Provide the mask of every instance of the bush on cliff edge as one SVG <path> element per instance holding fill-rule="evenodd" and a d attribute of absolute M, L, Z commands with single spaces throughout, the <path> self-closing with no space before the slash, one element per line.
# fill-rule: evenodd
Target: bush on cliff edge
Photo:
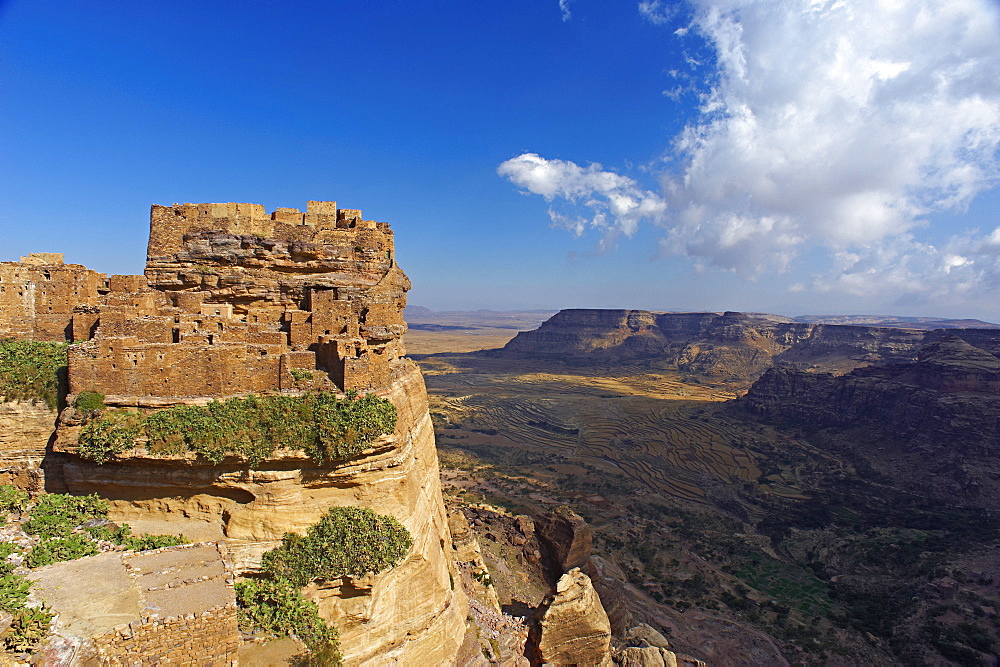
<path fill-rule="evenodd" d="M 90 415 L 79 436 L 79 454 L 102 465 L 135 446 L 138 439 L 145 435 L 148 449 L 153 453 L 176 454 L 192 451 L 217 464 L 229 456 L 238 456 L 254 468 L 278 449 L 304 450 L 317 464 L 346 459 L 361 452 L 377 438 L 394 430 L 397 419 L 396 407 L 388 400 L 369 394 L 359 397 L 353 392 L 342 398 L 332 392 L 319 392 L 298 396 L 251 396 L 211 402 L 205 406 L 178 405 L 145 416 L 133 411 L 103 411 Z"/>
<path fill-rule="evenodd" d="M 352 507 L 337 507 L 329 510 L 318 523 L 309 528 L 305 536 L 292 533 L 285 533 L 281 546 L 264 554 L 261 569 L 272 577 L 286 579 L 300 587 L 316 579 L 331 580 L 344 576 L 363 576 L 368 573 L 377 573 L 395 566 L 405 555 L 413 543 L 408 530 L 392 517 L 378 514 L 368 509 Z"/>
<path fill-rule="evenodd" d="M 395 518 L 378 514 L 368 509 L 349 507 L 338 507 L 330 509 L 305 535 L 285 533 L 281 546 L 263 554 L 260 579 L 249 579 L 235 584 L 241 628 L 247 632 L 261 631 L 273 635 L 293 633 L 307 645 L 311 655 L 303 664 L 339 665 L 341 660 L 337 630 L 326 625 L 320 617 L 316 603 L 302 597 L 301 588 L 316 579 L 330 580 L 347 575 L 357 576 L 384 571 L 399 563 L 412 545 L 412 536 Z"/>

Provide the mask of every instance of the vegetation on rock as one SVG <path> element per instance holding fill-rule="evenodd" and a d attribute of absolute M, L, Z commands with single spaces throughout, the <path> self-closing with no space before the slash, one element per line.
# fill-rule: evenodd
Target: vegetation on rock
<path fill-rule="evenodd" d="M 25 508 L 29 500 L 29 494 L 13 485 L 0 485 L 0 513 L 19 512 Z"/>
<path fill-rule="evenodd" d="M 48 629 L 54 615 L 44 607 L 37 608 L 27 606 L 28 594 L 31 584 L 29 580 L 14 572 L 14 567 L 7 558 L 16 552 L 16 546 L 9 543 L 0 543 L 0 610 L 11 614 L 12 618 L 10 626 L 0 637 L 5 649 L 17 652 L 30 651 L 48 634 Z"/>
<path fill-rule="evenodd" d="M 317 524 L 309 528 L 305 536 L 292 533 L 285 533 L 281 546 L 264 554 L 262 565 L 263 571 L 273 577 L 286 579 L 298 586 L 303 586 L 316 579 L 331 580 L 344 576 L 363 576 L 369 573 L 377 573 L 395 566 L 405 555 L 412 544 L 412 536 L 395 518 L 378 514 L 366 508 L 336 507 L 328 511 Z"/>
<path fill-rule="evenodd" d="M 33 504 L 29 504 L 27 494 L 10 485 L 0 485 L 0 511 L 9 513 L 13 510 L 30 514 L 20 527 L 25 533 L 39 538 L 39 543 L 30 549 L 23 562 L 29 567 L 39 567 L 57 562 L 75 559 L 99 553 L 99 543 L 106 542 L 135 551 L 145 550 L 188 543 L 184 536 L 158 535 L 132 535 L 128 524 L 117 526 L 107 521 L 109 503 L 95 494 L 87 496 L 74 496 L 63 494 L 42 494 Z M 3 552 L 5 542 L 0 544 L 0 557 L 6 557 L 10 552 Z"/>
<path fill-rule="evenodd" d="M 87 415 L 97 412 L 105 408 L 105 402 L 104 404 L 105 395 L 98 392 L 90 391 L 82 391 L 75 398 L 73 405 L 77 411 Z"/>
<path fill-rule="evenodd" d="M 319 616 L 316 604 L 302 597 L 301 588 L 314 580 L 330 580 L 346 575 L 357 576 L 384 571 L 398 564 L 412 544 L 412 536 L 396 519 L 363 508 L 337 507 L 329 510 L 305 535 L 286 533 L 281 546 L 264 554 L 261 568 L 262 578 L 243 581 L 235 584 L 241 625 L 246 632 L 262 631 L 272 635 L 281 635 L 291 632 L 304 642 L 311 652 L 311 661 L 326 665 L 339 664 L 341 659 L 336 629 L 326 625 Z"/>
<path fill-rule="evenodd" d="M 86 496 L 74 496 L 63 494 L 44 494 L 39 497 L 30 511 L 30 518 L 24 523 L 23 528 L 26 533 L 44 538 L 69 536 L 75 527 L 91 519 L 107 517 L 109 503 L 95 494 Z"/>
<path fill-rule="evenodd" d="M 341 661 L 337 629 L 327 625 L 320 617 L 316 603 L 304 598 L 300 590 L 285 579 L 250 579 L 236 584 L 239 624 L 247 632 L 261 631 L 272 636 L 293 634 L 306 644 L 312 654 L 325 656 L 324 664 L 339 665 Z"/>
<path fill-rule="evenodd" d="M 101 464 L 113 459 L 134 446 L 143 435 L 152 453 L 177 454 L 192 451 L 217 464 L 230 456 L 240 457 L 253 468 L 280 448 L 305 451 L 317 464 L 344 459 L 359 453 L 379 436 L 392 432 L 396 423 L 396 410 L 391 401 L 369 394 L 360 397 L 350 392 L 344 399 L 332 392 L 318 392 L 299 396 L 250 396 L 212 402 L 205 406 L 178 405 L 144 416 L 134 410 L 102 411 L 96 419 L 89 419 L 79 435 L 79 451 L 81 456 Z"/>
<path fill-rule="evenodd" d="M 62 342 L 22 341 L 11 339 L 0 339 L 0 394 L 9 401 L 18 400 L 45 402 L 52 410 L 58 406 L 62 393 L 61 389 L 67 366 L 67 344 Z"/>

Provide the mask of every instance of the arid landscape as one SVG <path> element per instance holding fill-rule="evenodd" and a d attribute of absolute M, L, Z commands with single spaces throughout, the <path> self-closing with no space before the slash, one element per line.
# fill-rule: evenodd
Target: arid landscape
<path fill-rule="evenodd" d="M 923 474 L 920 486 L 906 483 L 911 443 L 857 422 L 846 428 L 803 418 L 761 418 L 740 399 L 762 371 L 760 358 L 747 365 L 746 347 L 767 348 L 760 335 L 715 344 L 711 364 L 677 363 L 664 354 L 645 359 L 629 351 L 621 363 L 611 363 L 610 354 L 582 364 L 567 346 L 561 360 L 539 341 L 535 354 L 488 349 L 441 351 L 448 341 L 429 341 L 425 330 L 405 344 L 425 375 L 448 504 L 473 507 L 474 525 L 505 611 L 520 612 L 540 602 L 539 586 L 531 587 L 531 560 L 508 527 L 513 515 L 537 516 L 558 506 L 569 506 L 593 529 L 593 552 L 614 584 L 598 589 L 613 621 L 625 613 L 664 632 L 675 650 L 712 664 L 782 663 L 879 664 L 948 661 L 984 665 L 996 651 L 1000 598 L 993 583 L 1000 575 L 994 493 L 963 495 L 955 480 L 967 472 L 997 474 L 992 461 L 956 461 Z M 917 354 L 899 341 L 925 336 L 915 330 L 875 330 L 863 350 L 846 343 L 820 351 L 815 333 L 804 343 L 813 349 L 770 350 L 822 377 L 825 363 L 843 377 L 847 366 L 877 366 L 878 356 Z M 592 349 L 614 336 L 617 349 L 628 350 L 619 327 L 588 331 Z M 984 391 L 993 371 L 979 369 Z M 762 331 L 760 322 L 748 322 L 744 331 Z M 634 326 L 630 335 L 652 336 Z"/>

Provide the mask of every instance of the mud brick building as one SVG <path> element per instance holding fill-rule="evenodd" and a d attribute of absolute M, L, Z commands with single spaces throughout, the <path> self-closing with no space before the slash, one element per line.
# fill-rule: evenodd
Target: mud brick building
<path fill-rule="evenodd" d="M 348 390 L 374 389 L 389 384 L 389 363 L 403 354 L 400 338 L 405 331 L 402 313 L 409 281 L 395 264 L 393 235 L 387 223 L 364 220 L 359 210 L 337 208 L 336 202 L 309 202 L 305 211 L 282 207 L 268 214 L 261 205 L 238 203 L 152 206 L 145 276 L 106 276 L 77 265 L 64 265 L 60 254 L 36 254 L 0 266 L 0 336 L 74 341 L 69 354 L 70 394 L 92 389 L 108 395 L 108 403 L 127 404 L 158 399 L 209 397 L 302 388 L 303 384 Z"/>
<path fill-rule="evenodd" d="M 64 264 L 62 253 L 32 253 L 17 262 L 0 262 L 0 337 L 13 337 L 25 340 L 68 340 L 72 335 L 70 330 L 75 308 L 96 306 L 107 289 L 107 277 L 78 264 Z"/>

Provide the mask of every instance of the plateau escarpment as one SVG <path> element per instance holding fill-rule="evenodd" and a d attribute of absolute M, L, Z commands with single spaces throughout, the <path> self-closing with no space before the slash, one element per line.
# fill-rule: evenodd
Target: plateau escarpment
<path fill-rule="evenodd" d="M 452 584 L 457 573 L 445 547 L 450 544 L 424 383 L 417 366 L 402 356 L 403 312 L 409 281 L 395 263 L 392 232 L 386 223 L 363 220 L 360 210 L 338 209 L 335 202 L 309 202 L 306 212 L 281 208 L 270 214 L 253 204 L 180 204 L 152 207 L 146 274 L 108 277 L 62 262 L 61 256 L 46 254 L 0 265 L 6 295 L 17 293 L 16 313 L 37 323 L 15 327 L 0 319 L 0 337 L 68 340 L 68 395 L 46 463 L 45 485 L 78 494 L 97 493 L 112 501 L 111 516 L 143 530 L 182 532 L 196 539 L 225 539 L 237 572 L 252 570 L 286 532 L 303 533 L 332 507 L 364 507 L 396 518 L 409 532 L 414 542 L 400 564 L 384 572 L 311 583 L 306 594 L 318 602 L 321 615 L 339 629 L 345 661 L 438 664 L 453 659 L 465 633 L 466 599 Z M 359 393 L 391 404 L 395 427 L 371 441 L 361 438 L 364 423 L 348 424 L 340 439 L 358 444 L 331 458 L 311 456 L 297 447 L 261 441 L 254 429 L 234 426 L 232 411 L 255 403 L 222 403 L 237 396 L 280 397 L 289 412 L 284 426 L 301 431 L 295 398 L 323 394 L 330 410 L 351 411 Z M 196 418 L 195 405 L 231 411 L 214 426 L 177 420 Z M 31 415 L 19 419 L 21 440 L 36 446 L 49 436 L 31 429 Z M 191 445 L 191 433 L 200 429 L 216 440 L 211 451 Z M 64 294 L 66 303 L 51 304 L 37 295 Z M 138 424 L 179 427 L 161 434 Z"/>
<path fill-rule="evenodd" d="M 828 370 L 840 373 L 873 363 L 913 361 L 921 345 L 945 335 L 942 331 L 851 325 L 837 325 L 800 322 L 767 314 L 723 313 L 660 313 L 637 310 L 570 309 L 561 311 L 533 331 L 522 332 L 495 354 L 506 357 L 562 360 L 578 364 L 605 364 L 636 363 L 675 368 L 682 372 L 745 383 L 755 379 L 772 366 Z M 992 351 L 1000 345 L 1000 336 L 990 330 L 950 329 L 946 332 Z"/>

